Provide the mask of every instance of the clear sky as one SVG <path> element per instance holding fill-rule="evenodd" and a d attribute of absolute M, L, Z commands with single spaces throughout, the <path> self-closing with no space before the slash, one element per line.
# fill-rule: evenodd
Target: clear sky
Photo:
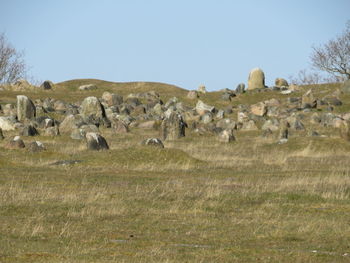
<path fill-rule="evenodd" d="M 276 77 L 286 77 L 308 67 L 312 44 L 321 44 L 341 33 L 350 17 L 350 0 L 257 0 L 253 1 L 217 0 L 46 0 L 0 0 L 0 32 L 5 32 L 8 39 L 17 49 L 25 51 L 26 62 L 31 66 L 31 74 L 38 80 L 51 80 L 55 82 L 78 78 L 95 78 L 113 81 L 153 81 L 171 83 L 187 89 L 195 89 L 201 84 L 205 84 L 208 90 L 216 90 L 226 88 L 234 89 L 239 82 L 246 83 L 250 69 L 257 67 L 264 69 L 267 85 L 272 85 Z"/>

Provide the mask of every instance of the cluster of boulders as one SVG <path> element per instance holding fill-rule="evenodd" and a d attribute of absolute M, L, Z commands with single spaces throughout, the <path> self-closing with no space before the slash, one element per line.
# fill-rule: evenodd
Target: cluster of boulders
<path fill-rule="evenodd" d="M 192 132 L 200 135 L 209 134 L 215 135 L 218 141 L 228 143 L 236 140 L 235 131 L 261 131 L 262 138 L 277 138 L 278 143 L 284 143 L 288 141 L 288 137 L 296 131 L 308 131 L 311 136 L 320 135 L 313 127 L 327 127 L 340 128 L 342 138 L 350 140 L 350 113 L 344 114 L 334 114 L 332 109 L 343 104 L 339 98 L 340 91 L 336 91 L 332 94 L 319 98 L 310 90 L 300 97 L 287 96 L 283 101 L 273 98 L 250 105 L 242 104 L 234 107 L 230 105 L 221 109 L 205 103 L 200 97 L 207 92 L 205 86 L 201 85 L 196 91 L 189 91 L 187 97 L 196 101 L 195 106 L 190 107 L 176 97 L 170 98 L 165 103 L 155 91 L 130 94 L 126 97 L 105 91 L 100 98 L 91 96 L 85 98 L 82 102 L 72 103 L 50 98 L 33 100 L 23 95 L 18 95 L 16 105 L 8 104 L 0 106 L 0 139 L 4 138 L 3 131 L 18 131 L 18 136 L 8 143 L 8 148 L 22 148 L 26 146 L 19 136 L 57 136 L 65 133 L 75 140 L 85 140 L 88 149 L 95 150 L 109 149 L 109 144 L 99 131 L 101 127 L 112 129 L 115 134 L 128 133 L 131 128 L 148 129 L 158 129 L 160 138 L 149 138 L 141 142 L 142 145 L 164 147 L 163 141 L 176 140 L 186 136 L 186 129 L 191 129 Z M 222 90 L 221 100 L 231 100 L 236 96 L 240 96 L 244 93 L 259 90 L 270 91 L 274 90 L 289 91 L 288 82 L 280 78 L 276 79 L 274 87 L 266 88 L 264 74 L 261 69 L 254 69 L 249 75 L 247 92 L 244 84 L 239 84 L 235 90 Z M 36 141 L 30 144 L 34 152 L 45 148 L 40 142 Z M 82 90 L 95 89 L 95 85 L 85 85 Z M 60 116 L 55 120 L 50 113 Z M 51 86 L 50 81 L 43 85 Z"/>

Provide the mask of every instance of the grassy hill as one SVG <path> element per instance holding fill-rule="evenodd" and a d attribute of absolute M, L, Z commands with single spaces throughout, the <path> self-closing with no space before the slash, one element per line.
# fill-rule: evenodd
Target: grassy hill
<path fill-rule="evenodd" d="M 17 131 L 4 132 L 6 139 L 0 142 L 0 262 L 294 262 L 349 262 L 350 229 L 349 224 L 350 202 L 350 143 L 341 139 L 335 129 L 326 131 L 326 127 L 317 127 L 324 136 L 310 137 L 306 131 L 295 132 L 285 144 L 278 145 L 275 138 L 265 139 L 261 137 L 261 131 L 235 131 L 236 142 L 226 144 L 219 142 L 210 134 L 201 135 L 190 129 L 186 129 L 186 137 L 178 140 L 164 142 L 165 149 L 141 146 L 140 142 L 145 138 L 158 137 L 160 132 L 153 129 L 145 130 L 133 127 L 125 134 L 117 134 L 111 129 L 101 127 L 100 131 L 110 145 L 110 150 L 101 152 L 87 151 L 85 141 L 71 139 L 69 135 L 51 136 L 22 137 L 26 144 L 35 140 L 41 141 L 47 149 L 42 152 L 30 152 L 25 149 L 10 150 L 5 147 L 9 139 L 17 135 Z M 159 93 L 163 100 L 175 96 L 192 106 L 198 101 L 186 99 L 187 91 L 175 86 L 159 83 L 117 83 L 88 79 L 68 81 L 56 84 L 55 90 L 22 92 L 0 91 L 0 102 L 14 102 L 17 94 L 26 94 L 32 99 L 50 97 L 75 102 L 92 95 L 100 97 L 105 90 L 124 95 L 153 90 Z M 304 86 L 299 91 L 285 96 L 276 91 L 251 92 L 237 96 L 230 102 L 220 100 L 221 92 L 210 92 L 200 97 L 204 102 L 220 107 L 254 103 L 272 98 L 278 98 L 284 101 L 289 97 L 298 97 L 311 88 L 317 97 L 323 97 L 339 88 L 338 84 Z M 335 108 L 335 112 L 350 112 L 350 95 L 341 94 L 342 106 Z M 99 89 L 91 91 L 77 91 L 78 86 L 85 84 L 96 84 Z M 77 161 L 69 165 L 54 165 L 61 160 Z"/>

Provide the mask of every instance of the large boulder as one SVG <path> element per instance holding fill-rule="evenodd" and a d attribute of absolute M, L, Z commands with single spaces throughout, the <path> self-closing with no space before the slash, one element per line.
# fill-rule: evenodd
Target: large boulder
<path fill-rule="evenodd" d="M 199 115 L 203 115 L 208 112 L 214 113 L 215 111 L 215 107 L 213 106 L 208 105 L 203 102 L 200 100 L 198 100 L 198 101 L 195 108 L 196 111 Z"/>
<path fill-rule="evenodd" d="M 172 112 L 169 116 L 169 117 L 164 119 L 161 124 L 160 134 L 162 139 L 165 140 L 175 140 L 185 136 L 185 130 L 186 126 L 187 126 L 182 117 L 182 115 L 176 112 Z"/>
<path fill-rule="evenodd" d="M 98 133 L 99 131 L 98 127 L 94 125 L 90 124 L 91 125 L 82 125 L 81 127 L 77 128 L 75 128 L 72 132 L 70 136 L 71 138 L 76 140 L 80 140 L 84 139 L 87 133 L 89 132 L 93 132 Z"/>
<path fill-rule="evenodd" d="M 17 117 L 19 121 L 22 121 L 26 119 L 34 119 L 36 115 L 36 109 L 34 103 L 26 96 L 22 95 L 18 95 L 17 98 Z"/>
<path fill-rule="evenodd" d="M 0 117 L 0 129 L 2 129 L 4 131 L 8 131 L 15 130 L 15 123 L 13 119 L 9 117 Z"/>
<path fill-rule="evenodd" d="M 248 90 L 262 89 L 265 88 L 265 76 L 263 71 L 259 68 L 255 68 L 251 70 L 251 71 L 248 78 Z"/>
<path fill-rule="evenodd" d="M 63 120 L 59 126 L 59 131 L 62 133 L 68 133 L 72 132 L 75 128 L 78 128 L 86 123 L 84 121 L 81 115 L 67 115 L 64 120 Z"/>
<path fill-rule="evenodd" d="M 267 110 L 266 105 L 262 102 L 261 102 L 251 105 L 250 110 L 251 108 L 251 113 L 257 116 L 264 116 L 266 114 Z"/>
<path fill-rule="evenodd" d="M 87 149 L 92 150 L 97 150 L 95 151 L 104 150 L 108 150 L 109 148 L 109 147 L 105 138 L 100 135 L 100 134 L 92 132 L 88 132 L 86 135 Z"/>
<path fill-rule="evenodd" d="M 108 107 L 120 105 L 123 103 L 123 96 L 108 92 L 104 92 L 102 96 L 102 100 L 106 103 Z"/>
<path fill-rule="evenodd" d="M 84 120 L 88 121 L 93 120 L 98 122 L 102 120 L 106 117 L 104 108 L 100 102 L 97 97 L 95 97 L 91 96 L 84 99 L 81 105 L 80 112 L 84 119 Z"/>

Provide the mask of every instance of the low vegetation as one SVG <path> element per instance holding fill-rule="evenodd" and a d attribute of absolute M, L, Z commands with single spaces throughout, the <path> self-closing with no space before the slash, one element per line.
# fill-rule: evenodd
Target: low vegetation
<path fill-rule="evenodd" d="M 327 136 L 308 136 L 306 131 L 300 131 L 298 136 L 291 135 L 287 143 L 277 145 L 278 137 L 262 138 L 260 131 L 235 131 L 236 142 L 228 143 L 218 142 L 214 136 L 207 134 L 201 135 L 190 129 L 186 129 L 186 137 L 173 141 L 164 141 L 164 149 L 140 145 L 141 140 L 152 137 L 158 137 L 159 131 L 152 129 L 131 128 L 128 134 L 115 134 L 111 129 L 101 128 L 101 132 L 108 141 L 110 149 L 106 151 L 87 151 L 85 141 L 73 140 L 67 135 L 52 137 L 39 136 L 35 138 L 45 145 L 46 150 L 41 152 L 30 152 L 25 149 L 6 149 L 7 139 L 0 142 L 0 262 L 254 262 L 350 262 L 350 230 L 349 226 L 350 198 L 350 143 L 341 139 L 336 131 L 322 128 L 317 131 Z M 53 90 L 22 93 L 34 99 L 47 97 L 62 98 L 75 102 L 91 95 L 100 97 L 105 90 L 124 95 L 132 92 L 157 91 L 165 100 L 174 96 L 194 107 L 195 102 L 186 98 L 187 90 L 164 84 L 140 83 L 119 84 L 95 81 L 101 88 L 91 91 L 75 91 L 74 87 L 92 82 L 92 79 L 59 83 Z M 200 96 L 202 100 L 217 107 L 246 103 L 251 104 L 271 98 L 285 98 L 285 95 L 272 91 L 268 93 L 250 92 L 236 97 L 231 102 L 218 100 L 219 93 L 211 92 Z M 333 93 L 336 87 L 324 85 L 318 87 L 305 87 L 289 96 L 300 96 L 310 88 L 317 94 L 327 95 Z M 15 102 L 15 91 L 6 90 L 1 92 L 1 104 Z M 342 105 L 335 108 L 334 112 L 349 112 L 349 95 L 341 94 Z M 7 131 L 4 138 L 12 138 L 16 131 Z M 31 137 L 22 137 L 25 142 L 33 141 Z M 62 166 L 61 161 L 71 161 Z"/>

